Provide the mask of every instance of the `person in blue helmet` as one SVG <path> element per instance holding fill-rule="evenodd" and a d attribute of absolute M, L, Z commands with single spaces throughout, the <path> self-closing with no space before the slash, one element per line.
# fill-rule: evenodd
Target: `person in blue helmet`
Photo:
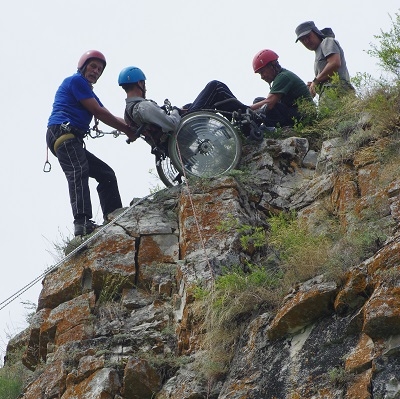
<path fill-rule="evenodd" d="M 49 149 L 56 156 L 67 179 L 71 206 L 74 219 L 74 236 L 81 236 L 92 233 L 96 226 L 92 219 L 92 207 L 89 188 L 89 178 L 94 178 L 98 183 L 97 189 L 104 218 L 107 221 L 107 215 L 122 206 L 117 180 L 112 168 L 87 150 L 83 140 L 89 131 L 91 121 L 93 117 L 114 128 L 125 133 L 128 137 L 135 138 L 134 133 L 122 118 L 116 117 L 107 110 L 93 91 L 93 86 L 101 76 L 106 66 L 105 56 L 97 50 L 89 50 L 80 57 L 77 72 L 63 81 L 56 92 L 51 114 L 48 121 L 46 140 Z"/>
<path fill-rule="evenodd" d="M 183 107 L 168 115 L 155 103 L 142 103 L 146 95 L 145 77 L 142 71 L 135 67 L 124 68 L 120 73 L 118 83 L 127 92 L 126 107 L 126 114 L 130 115 L 138 126 L 144 122 L 159 124 L 167 123 L 167 130 L 174 130 L 180 122 L 180 116 L 200 110 L 214 109 L 218 104 L 218 110 L 228 114 L 239 109 L 244 111 L 248 108 L 259 112 L 263 119 L 263 124 L 268 127 L 287 126 L 292 126 L 304 117 L 298 108 L 299 102 L 304 101 L 314 104 L 306 85 L 297 75 L 281 67 L 278 62 L 278 56 L 273 50 L 263 49 L 256 54 L 253 60 L 253 70 L 261 76 L 270 86 L 270 91 L 267 97 L 259 97 L 252 105 L 246 105 L 238 101 L 230 101 L 225 100 L 238 100 L 225 83 L 215 80 L 208 83 L 191 104 L 187 104 Z"/>
<path fill-rule="evenodd" d="M 175 131 L 181 120 L 180 111 L 176 106 L 169 114 L 153 100 L 146 99 L 146 76 L 140 68 L 133 66 L 129 66 L 121 70 L 118 79 L 118 83 L 126 93 L 126 98 L 125 119 L 129 124 L 139 126 L 145 123 L 149 123 L 158 126 L 165 133 Z"/>

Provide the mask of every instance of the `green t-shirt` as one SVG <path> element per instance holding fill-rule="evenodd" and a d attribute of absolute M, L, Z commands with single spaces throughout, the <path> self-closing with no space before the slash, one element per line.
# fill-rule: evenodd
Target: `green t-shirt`
<path fill-rule="evenodd" d="M 298 99 L 305 99 L 313 101 L 312 97 L 306 85 L 297 75 L 290 71 L 282 68 L 282 69 L 275 78 L 271 87 L 270 92 L 272 94 L 283 94 L 280 102 L 290 107 L 296 107 Z"/>

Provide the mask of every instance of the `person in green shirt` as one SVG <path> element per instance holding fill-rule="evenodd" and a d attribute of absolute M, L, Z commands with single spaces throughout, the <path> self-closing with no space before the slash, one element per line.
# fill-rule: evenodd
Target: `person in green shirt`
<path fill-rule="evenodd" d="M 292 126 L 304 117 L 299 109 L 299 102 L 306 101 L 314 106 L 314 102 L 306 85 L 297 75 L 292 72 L 281 67 L 278 61 L 279 56 L 272 50 L 265 49 L 258 52 L 253 59 L 253 69 L 255 73 L 259 73 L 262 80 L 266 81 L 270 86 L 270 91 L 266 97 L 258 97 L 252 105 L 247 105 L 233 102 L 224 104 L 222 111 L 232 112 L 239 108 L 243 110 L 249 108 L 256 111 L 263 116 L 263 125 L 269 127 L 275 127 Z M 224 100 L 232 98 L 236 98 L 226 84 L 216 80 L 209 82 L 192 103 L 188 104 L 182 112 L 187 113 L 207 109 L 215 109 L 215 104 Z"/>
<path fill-rule="evenodd" d="M 306 84 L 294 73 L 286 69 L 281 67 L 278 61 L 279 56 L 272 50 L 265 49 L 258 52 L 253 59 L 253 68 L 254 72 L 259 74 L 262 80 L 266 81 L 270 86 L 270 91 L 266 98 L 258 98 L 251 106 L 252 110 L 262 109 L 265 113 L 264 126 L 292 126 L 304 117 L 299 109 L 299 104 L 304 101 L 309 102 L 314 108 L 314 103 Z"/>

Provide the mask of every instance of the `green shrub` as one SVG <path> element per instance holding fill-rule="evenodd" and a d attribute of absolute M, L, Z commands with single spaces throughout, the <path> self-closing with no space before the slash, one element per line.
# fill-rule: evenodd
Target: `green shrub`
<path fill-rule="evenodd" d="M 338 367 L 334 368 L 330 368 L 328 371 L 327 376 L 329 382 L 334 386 L 338 388 L 342 388 L 345 387 L 348 382 L 352 379 L 354 375 L 343 368 L 339 368 Z"/>
<path fill-rule="evenodd" d="M 285 287 L 288 287 L 297 282 L 306 280 L 314 276 L 323 271 L 323 266 L 329 257 L 329 251 L 332 245 L 332 241 L 326 232 L 313 231 L 311 226 L 307 225 L 306 220 L 298 218 L 295 212 L 286 213 L 282 211 L 279 215 L 273 216 L 269 219 L 270 231 L 268 238 L 268 244 L 276 249 L 277 255 L 280 260 L 280 265 L 284 273 Z"/>
<path fill-rule="evenodd" d="M 386 71 L 395 75 L 397 79 L 400 79 L 400 14 L 395 12 L 395 18 L 389 16 L 392 22 L 391 28 L 388 32 L 380 31 L 380 34 L 374 35 L 374 39 L 378 39 L 379 44 L 371 44 L 371 49 L 366 52 L 379 60 L 379 65 Z"/>
<path fill-rule="evenodd" d="M 22 391 L 23 383 L 20 376 L 9 372 L 3 368 L 0 371 L 0 399 L 16 399 L 20 395 Z"/>
<path fill-rule="evenodd" d="M 260 226 L 254 226 L 247 224 L 242 224 L 229 213 L 228 219 L 224 221 L 218 226 L 217 225 L 217 230 L 222 231 L 236 231 L 240 236 L 239 241 L 240 239 L 241 246 L 244 250 L 248 250 L 250 248 L 263 248 L 266 244 L 266 232 L 264 228 Z"/>
<path fill-rule="evenodd" d="M 99 295 L 98 302 L 100 304 L 104 304 L 104 303 L 116 301 L 120 299 L 123 288 L 134 287 L 130 277 L 117 274 L 113 275 L 107 275 L 104 280 L 102 288 Z"/>
<path fill-rule="evenodd" d="M 203 344 L 204 353 L 199 360 L 199 371 L 208 379 L 215 378 L 226 372 L 233 356 L 235 346 L 245 326 L 250 317 L 268 308 L 275 307 L 278 302 L 276 298 L 281 298 L 279 289 L 282 276 L 280 271 L 272 271 L 267 268 L 248 264 L 245 271 L 240 267 L 236 267 L 217 278 L 212 290 L 207 291 L 203 289 L 196 290 L 195 296 L 201 303 L 202 309 L 205 315 L 204 322 L 204 331 L 206 331 Z"/>
<path fill-rule="evenodd" d="M 0 399 L 15 399 L 19 397 L 23 390 L 28 380 L 33 373 L 30 371 L 22 364 L 21 359 L 26 347 L 22 347 L 15 351 L 7 353 L 7 360 L 5 365 L 0 368 Z"/>

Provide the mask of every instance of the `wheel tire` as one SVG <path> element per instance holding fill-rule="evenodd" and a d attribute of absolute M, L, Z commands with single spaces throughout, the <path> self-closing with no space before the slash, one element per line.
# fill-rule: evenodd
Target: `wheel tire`
<path fill-rule="evenodd" d="M 157 172 L 160 179 L 166 187 L 172 187 L 181 184 L 183 180 L 182 173 L 176 169 L 172 162 L 172 160 L 168 157 L 164 157 L 162 158 L 156 159 L 155 163 Z"/>
<path fill-rule="evenodd" d="M 182 174 L 204 178 L 214 178 L 225 174 L 236 167 L 240 159 L 242 146 L 239 134 L 226 118 L 218 114 L 204 111 L 197 111 L 189 114 L 183 117 L 176 133 L 171 136 L 168 149 L 170 157 L 174 165 Z"/>

